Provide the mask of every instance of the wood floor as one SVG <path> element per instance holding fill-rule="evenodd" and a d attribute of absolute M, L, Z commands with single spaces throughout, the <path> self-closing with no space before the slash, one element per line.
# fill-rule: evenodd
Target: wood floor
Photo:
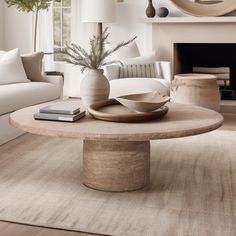
<path fill-rule="evenodd" d="M 90 234 L 75 232 L 66 231 L 62 230 L 57 230 L 45 228 L 18 224 L 13 223 L 1 222 L 0 220 L 0 236 L 91 236 L 96 234 Z M 220 129 L 232 130 L 236 131 L 236 114 L 225 114 L 225 123 L 223 127 Z"/>

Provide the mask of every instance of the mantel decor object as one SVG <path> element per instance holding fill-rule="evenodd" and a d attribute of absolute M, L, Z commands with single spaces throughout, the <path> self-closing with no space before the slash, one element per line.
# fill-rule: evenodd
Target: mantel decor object
<path fill-rule="evenodd" d="M 148 6 L 146 10 L 146 16 L 150 18 L 151 18 L 155 17 L 156 13 L 156 11 L 153 5 L 152 0 L 148 0 Z"/>
<path fill-rule="evenodd" d="M 190 0 L 171 0 L 178 8 L 187 13 L 194 16 L 213 16 L 211 17 L 218 16 L 222 16 L 236 10 L 236 1 L 234 0 L 217 0 L 219 1 L 213 0 L 197 0 L 194 2 Z"/>
<path fill-rule="evenodd" d="M 159 9 L 158 7 L 157 14 L 159 17 L 167 17 L 169 13 L 169 10 L 165 7 L 160 7 Z"/>

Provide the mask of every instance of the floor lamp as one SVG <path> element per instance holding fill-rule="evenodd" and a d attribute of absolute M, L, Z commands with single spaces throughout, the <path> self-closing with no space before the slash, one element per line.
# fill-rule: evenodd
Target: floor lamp
<path fill-rule="evenodd" d="M 82 22 L 87 23 L 98 23 L 98 35 L 101 39 L 103 31 L 103 23 L 111 23 L 115 21 L 116 19 L 116 0 L 83 0 L 82 3 Z"/>

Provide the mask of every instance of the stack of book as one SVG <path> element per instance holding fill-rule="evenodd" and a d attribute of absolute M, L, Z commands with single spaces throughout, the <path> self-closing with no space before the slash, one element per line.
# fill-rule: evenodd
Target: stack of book
<path fill-rule="evenodd" d="M 217 80 L 218 85 L 223 86 L 225 88 L 230 86 L 230 67 L 193 67 L 193 72 L 196 73 L 210 74 L 215 76 Z"/>
<path fill-rule="evenodd" d="M 69 122 L 73 122 L 85 116 L 85 111 L 81 111 L 80 107 L 73 105 L 69 104 L 71 105 L 65 104 L 66 105 L 59 104 L 61 105 L 51 105 L 44 107 L 40 109 L 39 113 L 34 114 L 34 119 L 39 120 L 59 121 Z"/>

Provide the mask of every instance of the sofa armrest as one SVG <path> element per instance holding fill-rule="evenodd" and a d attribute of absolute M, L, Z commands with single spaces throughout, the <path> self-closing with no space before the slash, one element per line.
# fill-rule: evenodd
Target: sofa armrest
<path fill-rule="evenodd" d="M 106 76 L 108 80 L 112 80 L 120 78 L 119 77 L 119 67 L 121 66 L 117 65 L 108 65 L 110 66 L 105 66 L 103 67 L 104 71 L 104 75 Z"/>
<path fill-rule="evenodd" d="M 172 79 L 172 75 L 171 64 L 169 61 L 157 61 L 156 63 L 157 73 L 158 71 L 158 76 L 159 76 L 163 78 L 167 81 L 171 83 Z"/>
<path fill-rule="evenodd" d="M 44 72 L 46 74 L 44 75 L 51 76 L 61 76 L 64 80 L 64 73 L 56 71 L 48 71 Z"/>
<path fill-rule="evenodd" d="M 51 84 L 55 85 L 58 91 L 60 97 L 64 96 L 63 95 L 63 88 L 64 80 L 62 76 L 58 75 L 45 75 L 43 76 L 44 82 L 52 83 Z"/>

